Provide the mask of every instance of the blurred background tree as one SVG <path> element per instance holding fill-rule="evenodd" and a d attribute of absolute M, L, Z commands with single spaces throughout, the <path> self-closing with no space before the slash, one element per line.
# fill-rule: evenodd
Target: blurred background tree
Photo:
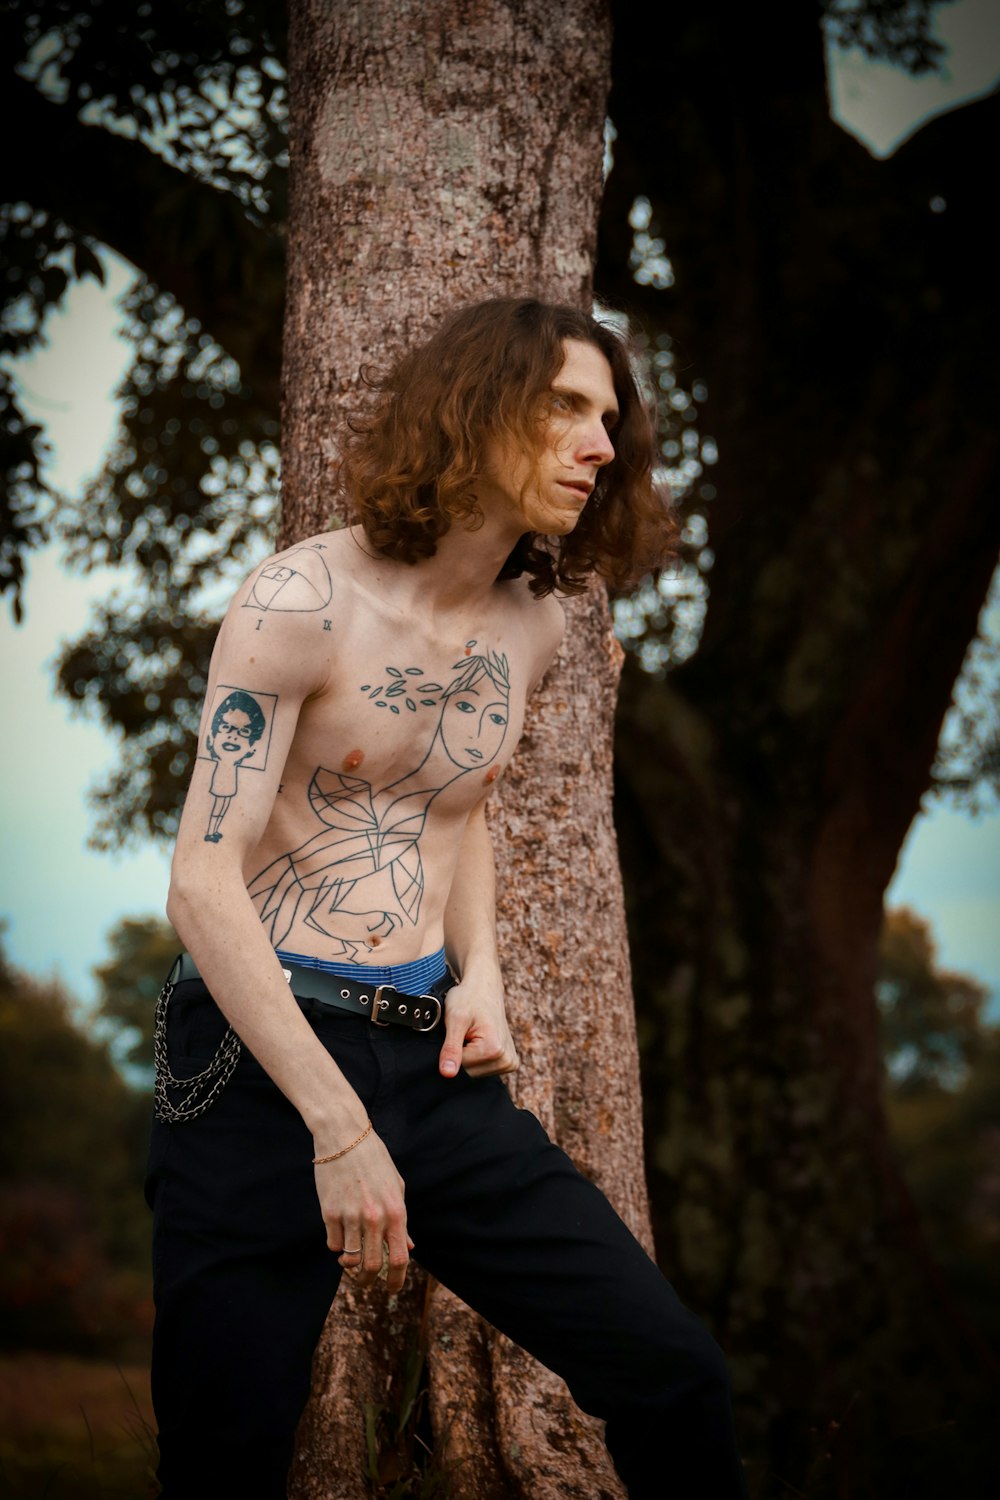
<path fill-rule="evenodd" d="M 98 1038 L 59 984 L 33 981 L 13 968 L 0 950 L 0 1324 L 4 1348 L 51 1349 L 130 1358 L 145 1350 L 153 1315 L 148 1273 L 149 1224 L 140 1191 L 150 1115 L 148 1095 L 129 1086 L 117 1071 L 107 1042 Z"/>
<path fill-rule="evenodd" d="M 156 999 L 174 959 L 182 947 L 170 924 L 160 917 L 123 918 L 108 934 L 109 958 L 94 971 L 98 986 L 98 1003 L 95 1014 L 101 1028 L 114 1036 L 114 1057 L 128 1077 L 152 1087 L 153 1022 Z"/>
<path fill-rule="evenodd" d="M 930 0 L 657 10 L 617 2 L 611 113 L 617 137 L 602 217 L 598 289 L 646 329 L 667 468 L 686 529 L 680 566 L 617 603 L 619 632 L 631 649 L 620 710 L 618 810 L 643 1048 L 649 1178 L 661 1260 L 684 1297 L 709 1318 L 734 1362 L 742 1428 L 762 1483 L 855 1497 L 973 1492 L 987 1471 L 997 1317 L 986 1252 L 997 1236 L 997 1190 L 988 1170 L 997 1051 L 970 984 L 935 974 L 918 926 L 896 917 L 882 936 L 882 898 L 907 830 L 928 791 L 981 798 L 998 774 L 996 706 L 982 690 L 997 651 L 976 629 L 997 554 L 996 315 L 982 163 L 995 137 L 996 96 L 927 124 L 887 161 L 877 161 L 829 119 L 823 33 L 914 70 L 936 65 Z M 11 152 L 2 233 L 12 272 L 1 348 L 29 349 L 72 277 L 100 274 L 99 246 L 115 248 L 138 268 L 124 311 L 137 356 L 124 386 L 121 439 L 84 497 L 55 496 L 40 477 L 44 433 L 24 417 L 8 376 L 1 457 L 9 479 L 1 581 L 19 598 L 26 551 L 56 533 L 79 565 L 131 563 L 145 580 L 141 595 L 106 605 L 60 664 L 60 688 L 122 735 L 122 762 L 98 800 L 100 838 L 169 834 L 186 781 L 221 581 L 275 528 L 284 209 L 283 8 L 266 0 L 215 8 L 153 0 L 126 17 L 108 3 L 15 3 L 0 18 L 15 73 L 3 95 Z M 943 747 L 940 731 L 971 642 L 961 730 Z"/>
<path fill-rule="evenodd" d="M 767 1449 L 769 1474 L 811 1492 L 868 1496 L 976 1491 L 991 1467 L 987 1412 L 996 1392 L 997 1358 L 935 1264 L 889 1131 L 876 991 L 883 898 L 908 829 L 930 789 L 967 789 L 996 765 L 996 705 L 980 698 L 978 719 L 941 755 L 941 729 L 997 563 L 996 319 L 990 270 L 978 160 L 995 131 L 997 96 L 927 123 L 888 160 L 878 161 L 830 119 L 818 12 L 807 5 L 765 10 L 708 5 L 691 12 L 618 10 L 610 113 L 619 136 L 603 207 L 598 289 L 638 311 L 646 325 L 688 541 L 686 567 L 618 604 L 621 629 L 635 645 L 622 687 L 617 748 L 619 825 L 641 1022 L 650 1190 L 660 1255 L 695 1306 L 715 1309 L 721 1341 L 733 1359 L 744 1422 Z M 918 68 L 932 62 L 919 33 L 929 7 L 859 6 L 869 46 Z M 825 19 L 836 36 L 850 8 L 837 6 Z"/>
<path fill-rule="evenodd" d="M 25 418 L 9 378 L 3 390 L 4 548 L 0 553 L 0 580 L 19 610 L 27 552 L 56 535 L 79 567 L 133 565 L 143 580 L 139 594 L 95 609 L 94 629 L 68 650 L 59 670 L 59 688 L 74 702 L 92 706 L 123 741 L 121 761 L 97 799 L 96 839 L 105 845 L 175 829 L 218 613 L 206 601 L 214 584 L 276 528 L 285 179 L 284 6 L 274 0 L 215 7 L 155 0 L 126 11 L 106 0 L 79 6 L 60 0 L 15 0 L 0 13 L 0 41 L 13 67 L 0 103 L 7 135 L 21 144 L 7 159 L 0 239 L 7 270 L 0 352 L 16 355 L 36 345 L 48 310 L 59 305 L 72 278 L 102 275 L 96 248 L 107 245 L 133 264 L 138 274 L 122 308 L 135 359 L 121 390 L 122 427 L 103 469 L 82 496 L 58 496 L 40 481 L 37 458 L 45 435 Z"/>
<path fill-rule="evenodd" d="M 886 1068 L 886 1103 L 891 1134 L 905 1178 L 917 1203 L 930 1250 L 963 1307 L 994 1349 L 1000 1348 L 1000 1300 L 997 1281 L 1000 1222 L 1000 1027 L 985 1020 L 986 989 L 971 977 L 938 968 L 930 925 L 907 907 L 887 912 L 882 934 L 877 989 Z"/>
<path fill-rule="evenodd" d="M 927 922 L 906 906 L 886 912 L 882 930 L 876 988 L 881 1025 L 881 1049 L 892 1087 L 898 1094 L 911 1094 L 927 1087 L 956 1088 L 966 1081 L 971 1067 L 979 1061 L 984 1037 L 984 1008 L 987 998 L 987 989 L 973 978 L 937 968 L 934 940 Z"/>

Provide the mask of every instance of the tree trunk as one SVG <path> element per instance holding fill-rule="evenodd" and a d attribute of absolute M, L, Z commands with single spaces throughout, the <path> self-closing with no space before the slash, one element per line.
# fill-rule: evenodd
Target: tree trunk
<path fill-rule="evenodd" d="M 290 60 L 292 112 L 288 307 L 285 338 L 284 541 L 330 524 L 336 451 L 332 435 L 359 397 L 359 369 L 383 363 L 455 304 L 498 293 L 528 292 L 588 306 L 601 177 L 610 41 L 606 6 L 598 0 L 504 4 L 497 0 L 379 0 L 375 3 L 298 0 L 291 8 Z M 644 1243 L 650 1243 L 642 1165 L 638 1075 L 626 940 L 610 803 L 611 731 L 621 654 L 610 632 L 604 589 L 596 588 L 569 607 L 570 626 L 560 658 L 533 704 L 520 750 L 490 810 L 500 883 L 499 926 L 511 1021 L 523 1063 L 511 1090 L 597 1180 Z M 314 1363 L 314 1396 L 302 1424 L 292 1490 L 304 1500 L 348 1500 L 366 1495 L 364 1406 L 395 1403 L 408 1348 L 424 1325 L 435 1452 L 458 1498 L 622 1495 L 597 1431 L 554 1379 L 419 1272 L 399 1299 L 342 1287 Z M 582 1004 L 598 978 L 603 1005 Z"/>

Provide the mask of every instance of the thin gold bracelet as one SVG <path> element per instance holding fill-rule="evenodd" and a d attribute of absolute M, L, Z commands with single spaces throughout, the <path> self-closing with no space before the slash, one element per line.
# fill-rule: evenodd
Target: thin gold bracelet
<path fill-rule="evenodd" d="M 373 1128 L 370 1118 L 365 1129 L 358 1137 L 347 1146 L 332 1154 L 313 1158 L 311 1164 L 316 1165 L 329 1163 L 347 1154 L 367 1138 Z"/>

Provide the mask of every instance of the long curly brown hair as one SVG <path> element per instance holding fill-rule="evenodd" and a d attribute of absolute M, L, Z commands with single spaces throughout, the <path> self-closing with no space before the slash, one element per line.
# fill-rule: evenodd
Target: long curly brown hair
<path fill-rule="evenodd" d="M 364 419 L 351 419 L 339 479 L 371 546 L 385 555 L 410 564 L 434 555 L 438 540 L 458 520 L 474 526 L 483 516 L 475 496 L 486 439 L 512 440 L 528 455 L 540 455 L 543 429 L 538 420 L 550 387 L 563 363 L 566 338 L 597 346 L 610 364 L 620 415 L 612 434 L 616 458 L 599 472 L 596 485 L 574 529 L 566 536 L 545 538 L 529 531 L 520 539 L 499 577 L 529 573 L 534 594 L 583 592 L 591 572 L 619 588 L 668 561 L 679 531 L 666 487 L 654 488 L 655 429 L 634 375 L 628 343 L 616 331 L 575 308 L 528 298 L 496 298 L 457 309 L 425 342 L 404 355 L 383 378 L 365 377 L 377 393 L 373 412 Z"/>

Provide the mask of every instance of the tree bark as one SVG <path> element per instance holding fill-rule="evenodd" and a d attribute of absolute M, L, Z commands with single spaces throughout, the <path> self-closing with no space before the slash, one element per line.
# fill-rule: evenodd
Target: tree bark
<path fill-rule="evenodd" d="M 528 292 L 588 306 L 600 192 L 610 44 L 607 7 L 599 0 L 509 5 L 497 0 L 298 1 L 291 8 L 290 67 L 292 101 L 289 272 L 284 374 L 284 539 L 330 525 L 334 510 L 337 426 L 360 399 L 359 372 L 367 363 L 383 364 L 455 304 L 499 293 Z M 529 713 L 523 741 L 490 812 L 499 879 L 499 929 L 511 1020 L 523 1065 L 511 1088 L 603 1188 L 647 1247 L 650 1241 L 642 1166 L 637 1060 L 626 941 L 610 798 L 611 728 L 620 662 L 602 587 L 571 603 L 566 644 Z M 436 1457 L 449 1468 L 452 1493 L 461 1498 L 622 1495 L 594 1423 L 577 1412 L 562 1386 L 440 1288 L 432 1285 L 425 1328 Z M 313 1399 L 302 1424 L 293 1489 L 302 1500 L 346 1500 L 364 1495 L 364 1403 L 392 1402 L 408 1342 L 416 1336 L 426 1289 L 417 1274 L 399 1299 L 342 1288 L 315 1362 Z"/>

